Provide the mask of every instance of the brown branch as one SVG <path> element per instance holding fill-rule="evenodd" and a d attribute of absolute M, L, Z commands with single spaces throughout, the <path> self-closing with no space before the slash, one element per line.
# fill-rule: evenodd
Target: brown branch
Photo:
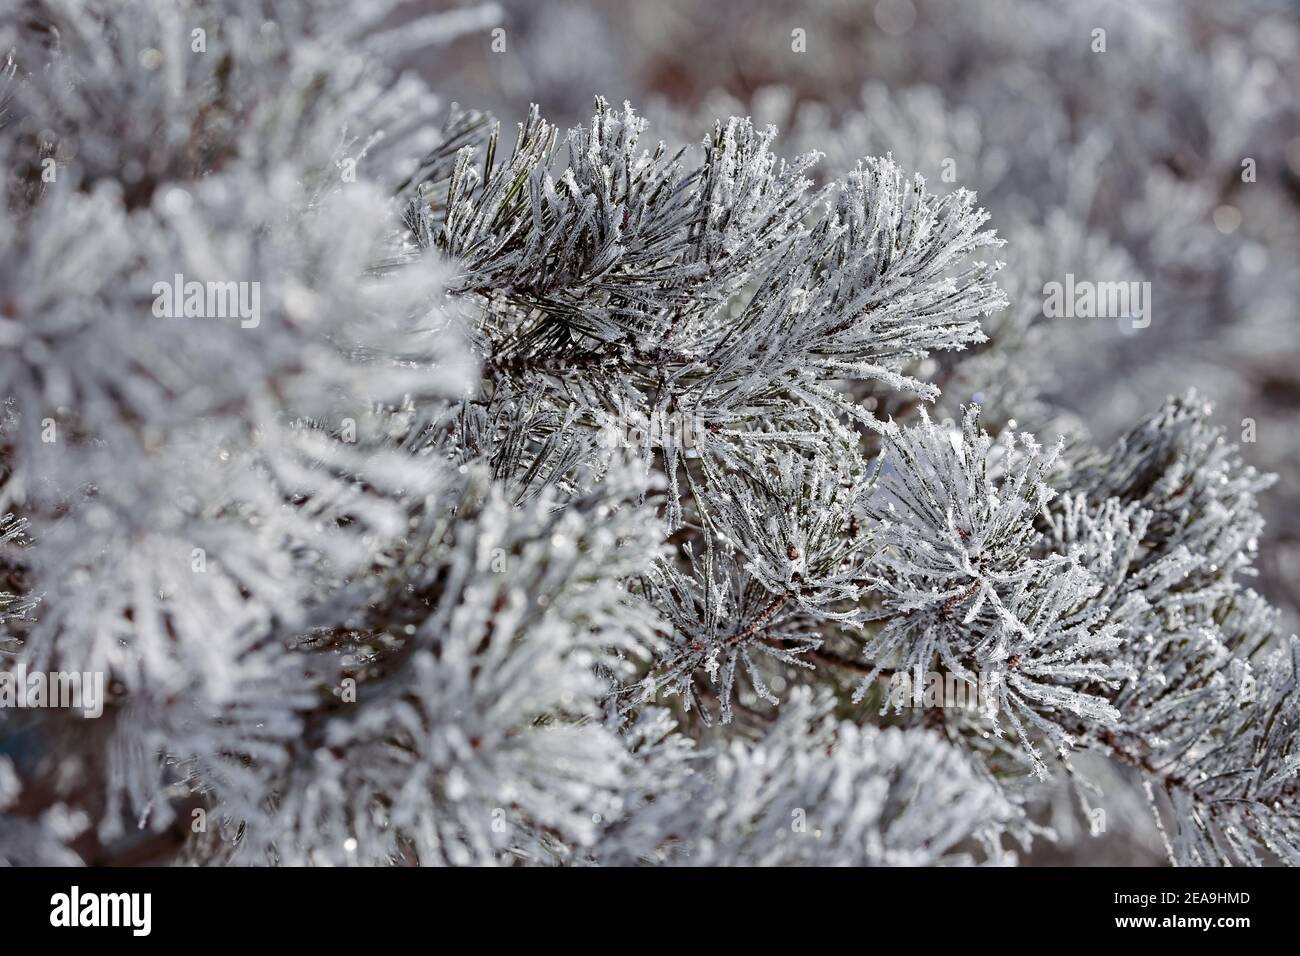
<path fill-rule="evenodd" d="M 790 595 L 789 592 L 780 595 L 767 606 L 746 628 L 733 637 L 727 640 L 726 646 L 732 646 L 745 642 L 751 638 L 766 625 L 789 600 Z"/>

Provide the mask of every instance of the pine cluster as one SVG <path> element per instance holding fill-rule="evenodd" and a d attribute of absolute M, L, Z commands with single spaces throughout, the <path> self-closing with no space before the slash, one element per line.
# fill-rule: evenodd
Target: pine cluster
<path fill-rule="evenodd" d="M 1042 812 L 1049 779 L 1071 780 L 1083 815 L 1104 798 L 1075 758 L 1092 753 L 1140 783 L 1178 864 L 1299 862 L 1300 642 L 1279 635 L 1275 612 L 1248 587 L 1261 527 L 1256 497 L 1270 481 L 1243 463 L 1195 392 L 1167 401 L 1108 449 L 1075 432 L 1049 444 L 972 402 L 950 419 L 926 412 L 963 359 L 987 360 L 1027 290 L 1000 287 L 999 240 L 971 191 L 937 191 L 889 157 L 862 156 L 840 180 L 821 176 L 816 152 L 780 159 L 774 130 L 738 116 L 713 122 L 693 148 L 667 150 L 632 109 L 597 100 L 591 120 L 563 134 L 534 109 L 509 136 L 487 115 L 439 105 L 418 78 L 390 69 L 397 56 L 492 24 L 491 7 L 393 25 L 389 0 L 282 5 L 256 0 L 38 0 L 0 26 L 6 62 L 0 99 L 0 392 L 3 396 L 0 665 L 108 675 L 104 717 L 0 709 L 0 862 L 33 863 L 167 857 L 201 864 L 1002 864 L 1053 833 Z M 257 322 L 204 314 L 159 315 L 155 287 L 178 276 L 201 283 L 258 283 Z M 936 672 L 989 689 L 979 708 L 929 707 L 888 692 L 900 674 L 921 686 Z"/>

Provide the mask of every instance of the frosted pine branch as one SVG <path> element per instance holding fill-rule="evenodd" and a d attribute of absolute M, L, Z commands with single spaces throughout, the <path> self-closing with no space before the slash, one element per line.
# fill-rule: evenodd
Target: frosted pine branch
<path fill-rule="evenodd" d="M 492 5 L 400 23 L 387 1 L 311 3 L 268 22 L 259 1 L 40 0 L 0 24 L 0 163 L 4 169 L 0 235 L 0 670 L 78 671 L 104 677 L 104 716 L 88 722 L 66 708 L 0 709 L 0 863 L 172 861 L 261 865 L 1002 865 L 1057 833 L 1035 821 L 1063 778 L 1081 794 L 1137 783 L 1179 864 L 1300 863 L 1297 646 L 1252 589 L 1268 478 L 1244 464 L 1195 393 L 1168 402 L 1104 450 L 1076 426 L 1056 442 L 1036 370 L 1035 283 L 1058 264 L 1135 261 L 1093 235 L 1086 213 L 1056 208 L 1011 232 L 1051 241 L 1006 251 L 974 193 L 917 174 L 934 148 L 968 158 L 1000 188 L 1037 170 L 1000 168 L 966 113 L 925 92 L 867 91 L 884 130 L 915 145 L 890 157 L 877 129 L 856 125 L 787 159 L 778 131 L 748 115 L 708 116 L 679 150 L 652 139 L 649 120 L 598 98 L 590 120 L 563 133 L 534 106 L 513 129 L 478 111 L 442 104 L 396 59 L 497 22 Z M 926 689 L 947 679 L 982 688 L 978 708 L 932 705 Z M 208 314 L 229 282 L 238 314 Z"/>

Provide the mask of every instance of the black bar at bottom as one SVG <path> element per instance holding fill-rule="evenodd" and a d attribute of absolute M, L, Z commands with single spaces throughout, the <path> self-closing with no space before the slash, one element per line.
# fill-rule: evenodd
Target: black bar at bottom
<path fill-rule="evenodd" d="M 130 946 L 146 942 L 222 944 L 276 941 L 333 946 L 398 941 L 386 933 L 418 931 L 427 943 L 469 938 L 492 946 L 515 934 L 528 943 L 599 938 L 587 932 L 611 933 L 610 939 L 680 940 L 683 930 L 696 929 L 733 940 L 749 935 L 769 941 L 774 930 L 860 935 L 864 942 L 968 939 L 982 927 L 1022 941 L 1083 941 L 1110 935 L 1152 938 L 1196 933 L 1223 943 L 1255 930 L 1282 932 L 1294 905 L 1294 875 L 1283 870 L 1213 870 L 1104 868 L 819 870 L 589 869 L 492 871 L 165 868 L 0 870 L 0 906 L 5 943 L 77 933 L 84 944 L 93 936 Z"/>

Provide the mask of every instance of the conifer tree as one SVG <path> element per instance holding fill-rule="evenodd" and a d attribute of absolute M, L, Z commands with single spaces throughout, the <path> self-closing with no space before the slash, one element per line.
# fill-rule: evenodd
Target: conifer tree
<path fill-rule="evenodd" d="M 684 150 L 667 149 L 633 107 L 595 98 L 591 118 L 563 134 L 535 108 L 512 125 L 444 103 L 394 62 L 497 22 L 492 6 L 395 23 L 390 0 L 282 5 L 255 0 L 33 0 L 1 24 L 0 391 L 4 397 L 0 670 L 105 676 L 103 716 L 90 720 L 65 708 L 0 709 L 0 863 L 166 860 L 206 864 L 623 865 L 1007 864 L 1055 835 L 1043 812 L 1056 780 L 1070 782 L 1082 817 L 1100 800 L 1089 758 L 1139 782 L 1177 864 L 1300 863 L 1300 644 L 1246 582 L 1256 560 L 1265 477 L 1246 465 L 1195 391 L 1167 400 L 1107 448 L 1077 430 L 1054 442 L 1017 426 L 1011 401 L 954 403 L 943 389 L 964 366 L 1011 353 L 1034 289 L 1001 279 L 1005 249 L 974 192 L 932 184 L 888 155 L 860 155 L 840 178 L 820 172 L 818 152 L 780 158 L 776 130 L 741 116 L 711 119 Z M 934 680 L 982 688 L 977 707 L 925 699 Z"/>

